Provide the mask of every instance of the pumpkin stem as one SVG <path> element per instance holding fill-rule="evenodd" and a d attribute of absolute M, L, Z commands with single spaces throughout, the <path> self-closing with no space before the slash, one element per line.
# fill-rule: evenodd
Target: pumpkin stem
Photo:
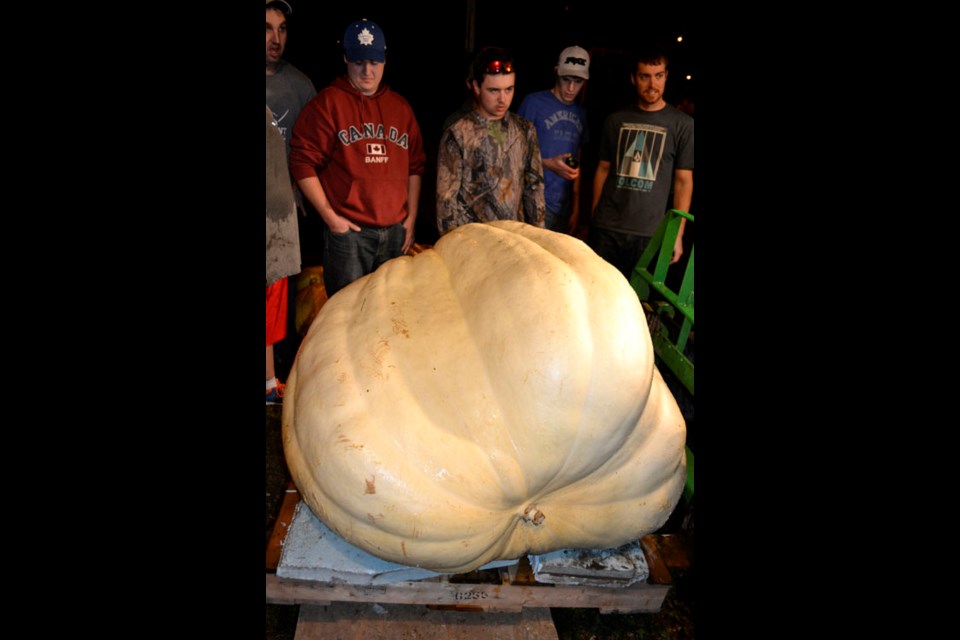
<path fill-rule="evenodd" d="M 546 517 L 535 505 L 528 505 L 524 511 L 523 516 L 524 519 L 536 525 L 540 525 Z"/>

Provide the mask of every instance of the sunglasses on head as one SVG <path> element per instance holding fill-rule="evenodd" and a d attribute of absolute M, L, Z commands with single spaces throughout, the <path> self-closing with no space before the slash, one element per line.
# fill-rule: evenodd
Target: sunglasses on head
<path fill-rule="evenodd" d="M 486 74 L 508 74 L 513 73 L 513 67 L 512 62 L 508 61 L 492 60 L 487 66 L 485 70 Z"/>

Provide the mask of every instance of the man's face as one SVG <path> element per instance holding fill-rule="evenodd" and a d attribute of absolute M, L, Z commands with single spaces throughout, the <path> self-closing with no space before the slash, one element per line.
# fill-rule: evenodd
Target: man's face
<path fill-rule="evenodd" d="M 266 63 L 272 65 L 277 64 L 282 57 L 287 37 L 286 17 L 282 12 L 277 9 L 271 8 L 266 8 Z"/>
<path fill-rule="evenodd" d="M 554 93 L 560 101 L 566 104 L 572 104 L 575 99 L 583 87 L 584 79 L 572 76 L 558 76 Z"/>
<path fill-rule="evenodd" d="M 661 63 L 654 66 L 639 62 L 635 75 L 631 76 L 631 82 L 636 86 L 641 108 L 651 108 L 661 106 L 663 102 L 663 93 L 667 76 L 666 64 Z"/>
<path fill-rule="evenodd" d="M 515 87 L 515 73 L 508 74 L 485 74 L 482 84 L 478 85 L 476 81 L 473 81 L 473 89 L 479 103 L 481 115 L 490 120 L 502 119 L 506 115 L 513 98 Z"/>
<path fill-rule="evenodd" d="M 363 94 L 369 96 L 373 95 L 378 90 L 383 74 L 385 66 L 385 62 L 380 62 L 368 60 L 353 62 L 346 61 L 346 57 L 344 57 L 346 64 L 349 81 L 355 88 Z"/>

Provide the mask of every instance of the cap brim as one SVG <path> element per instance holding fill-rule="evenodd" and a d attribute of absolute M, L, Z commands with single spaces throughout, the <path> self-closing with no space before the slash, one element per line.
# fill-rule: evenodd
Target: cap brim
<path fill-rule="evenodd" d="M 587 80 L 589 79 L 589 72 L 583 70 L 578 68 L 572 69 L 563 69 L 558 67 L 557 74 L 559 76 L 564 76 L 575 77 Z"/>
<path fill-rule="evenodd" d="M 379 62 L 385 62 L 385 52 L 377 50 L 370 51 L 364 50 L 354 50 L 350 51 L 345 51 L 345 56 L 349 62 L 358 62 L 368 60 Z"/>

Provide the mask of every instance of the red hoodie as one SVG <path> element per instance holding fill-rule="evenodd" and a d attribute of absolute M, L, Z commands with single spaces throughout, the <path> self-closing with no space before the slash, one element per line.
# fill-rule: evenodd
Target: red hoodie
<path fill-rule="evenodd" d="M 410 175 L 423 175 L 425 168 L 425 155 L 419 126 L 408 102 L 383 83 L 373 96 L 362 95 L 342 76 L 320 92 L 303 107 L 294 127 L 291 139 L 290 170 L 295 180 L 317 175 L 334 211 L 360 226 L 386 227 L 401 222 L 407 217 L 408 180 Z"/>

